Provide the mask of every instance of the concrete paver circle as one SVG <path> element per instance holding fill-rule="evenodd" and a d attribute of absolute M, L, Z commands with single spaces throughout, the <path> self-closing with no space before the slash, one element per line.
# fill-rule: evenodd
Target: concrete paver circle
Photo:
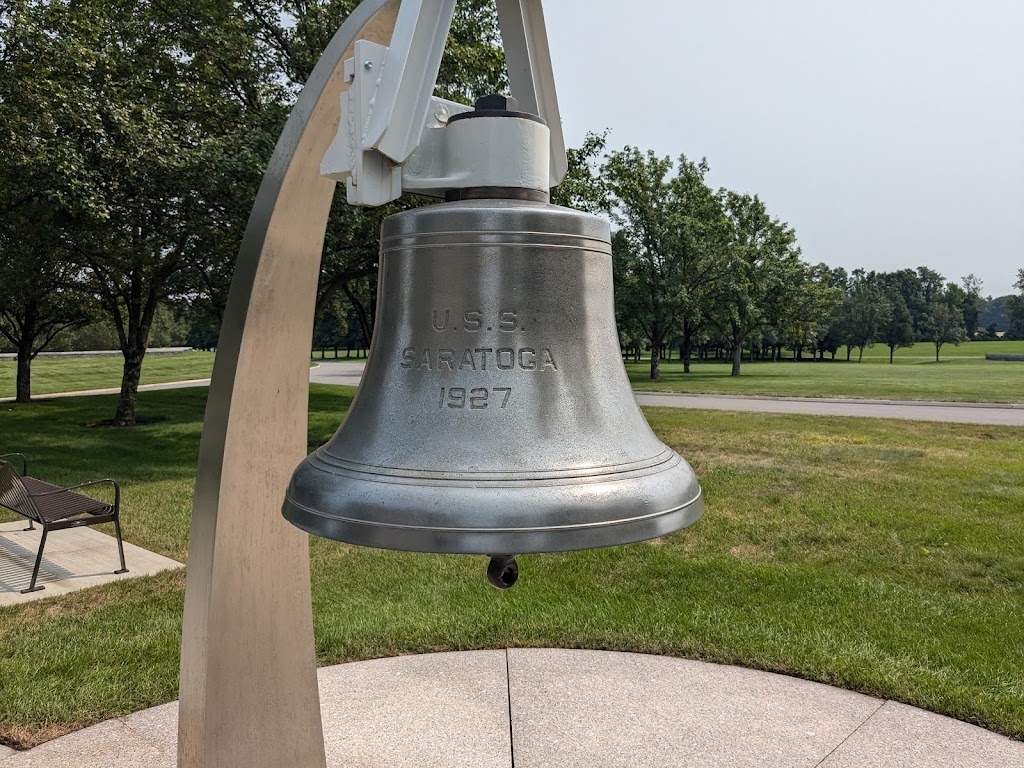
<path fill-rule="evenodd" d="M 318 670 L 328 766 L 412 766 L 493 768 L 686 766 L 690 768 L 729 766 L 787 767 L 1016 768 L 1024 764 L 1024 745 L 969 724 L 914 708 L 799 679 L 764 672 L 667 657 L 597 651 L 546 649 L 514 649 L 430 654 L 343 664 Z M 172 768 L 175 764 L 177 703 L 171 703 L 75 732 L 25 752 L 0 754 L 0 768 Z"/>

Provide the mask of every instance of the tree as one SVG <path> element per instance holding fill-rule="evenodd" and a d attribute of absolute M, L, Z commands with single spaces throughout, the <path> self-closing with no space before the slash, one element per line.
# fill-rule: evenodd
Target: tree
<path fill-rule="evenodd" d="M 789 293 L 791 298 L 790 315 L 786 321 L 781 335 L 783 340 L 794 349 L 797 359 L 801 358 L 803 348 L 810 348 L 814 351 L 820 350 L 822 358 L 828 347 L 828 335 L 830 328 L 830 319 L 835 308 L 841 301 L 844 292 L 833 284 L 833 272 L 824 263 L 813 266 L 803 265 L 803 274 L 790 284 Z"/>
<path fill-rule="evenodd" d="M 993 323 L 996 327 L 996 331 L 1007 331 L 1009 324 L 1009 315 L 1006 302 L 1010 295 L 996 297 L 986 297 L 983 309 L 978 319 L 978 326 L 986 328 Z"/>
<path fill-rule="evenodd" d="M 939 362 L 940 349 L 946 343 L 953 343 L 956 347 L 965 339 L 966 335 L 963 325 L 962 311 L 958 308 L 952 307 L 939 296 L 930 306 L 925 328 L 925 338 L 935 345 L 936 355 L 936 362 Z"/>
<path fill-rule="evenodd" d="M 37 57 L 40 39 L 33 3 L 15 1 L 0 7 L 0 143 L 5 149 L 0 155 L 0 336 L 7 339 L 17 353 L 16 401 L 27 402 L 31 399 L 31 364 L 38 353 L 46 348 L 62 330 L 84 323 L 87 317 L 82 298 L 69 289 L 74 274 L 66 262 L 60 227 L 62 218 L 54 180 L 54 159 L 40 144 L 55 133 L 54 117 L 44 96 L 45 84 L 30 77 L 40 66 Z"/>
<path fill-rule="evenodd" d="M 924 325 L 928 307 L 924 294 L 924 290 L 918 271 L 910 269 L 904 269 L 889 273 L 883 273 L 881 277 L 886 285 L 897 289 L 911 314 L 916 339 L 920 337 Z"/>
<path fill-rule="evenodd" d="M 973 273 L 961 278 L 963 293 L 962 310 L 968 339 L 973 339 L 978 332 L 980 316 L 985 307 L 986 303 L 981 294 L 982 288 L 982 282 Z"/>
<path fill-rule="evenodd" d="M 598 158 L 606 149 L 607 131 L 599 133 L 588 132 L 581 147 L 567 149 L 567 172 L 560 184 L 551 190 L 551 203 L 597 214 L 610 212 L 612 207 L 611 192 L 607 181 L 596 166 Z"/>
<path fill-rule="evenodd" d="M 845 302 L 849 287 L 849 277 L 845 269 L 840 267 L 831 269 L 827 278 L 827 285 L 834 291 L 831 309 L 825 319 L 821 337 L 818 345 L 823 358 L 825 351 L 829 352 L 833 360 L 845 337 L 844 319 L 845 315 Z"/>
<path fill-rule="evenodd" d="M 1014 340 L 1024 339 L 1024 267 L 1017 271 L 1017 279 L 1013 286 L 1019 290 L 1020 294 L 1006 297 L 1005 303 L 1008 320 L 1008 329 L 1006 333 L 1006 338 Z"/>
<path fill-rule="evenodd" d="M 721 256 L 728 246 L 731 229 L 722 207 L 720 198 L 706 185 L 705 177 L 709 169 L 706 160 L 695 163 L 680 155 L 678 173 L 670 181 L 671 246 L 676 252 L 680 261 L 680 279 L 682 311 L 679 333 L 683 372 L 690 373 L 693 344 L 694 339 L 709 322 L 709 312 L 714 303 L 724 267 Z"/>
<path fill-rule="evenodd" d="M 979 332 L 979 340 L 994 341 L 998 339 L 998 328 L 997 323 L 993 322 L 986 326 L 984 330 Z"/>
<path fill-rule="evenodd" d="M 68 265 L 54 257 L 54 253 L 44 250 L 37 250 L 31 238 L 14 242 L 0 230 L 0 334 L 10 342 L 17 354 L 16 401 L 24 404 L 31 400 L 31 363 L 40 352 L 46 349 L 61 331 L 84 324 L 88 318 L 81 296 L 71 289 Z"/>
<path fill-rule="evenodd" d="M 634 319 L 642 328 L 651 350 L 650 379 L 657 379 L 660 374 L 658 350 L 676 323 L 682 310 L 676 283 L 678 266 L 668 245 L 667 215 L 664 210 L 668 192 L 667 176 L 673 166 L 671 160 L 649 151 L 645 154 L 633 147 L 626 147 L 623 151 L 610 153 L 603 169 L 614 196 L 612 219 L 620 228 L 613 234 L 612 243 L 616 297 L 623 312 Z"/>
<path fill-rule="evenodd" d="M 626 316 L 641 327 L 652 351 L 650 377 L 656 380 L 660 374 L 659 351 L 680 327 L 683 333 L 684 365 L 688 364 L 690 339 L 695 331 L 705 296 L 719 266 L 713 258 L 713 231 L 723 231 L 724 221 L 715 197 L 703 182 L 708 167 L 705 162 L 695 163 L 681 155 L 676 175 L 670 176 L 673 166 L 671 159 L 630 147 L 608 155 L 602 171 L 613 194 L 611 216 L 619 227 L 613 238 L 613 251 L 616 297 L 620 320 Z"/>
<path fill-rule="evenodd" d="M 925 314 L 929 311 L 931 306 L 943 296 L 946 285 L 946 281 L 943 275 L 934 270 L 924 266 L 920 266 L 917 270 L 917 275 L 920 291 L 921 301 L 926 309 Z"/>
<path fill-rule="evenodd" d="M 349 330 L 345 309 L 339 301 L 335 301 L 327 309 L 318 321 L 314 329 L 313 342 L 313 349 L 321 349 L 321 358 L 325 349 L 332 348 L 336 351 L 340 347 L 344 346 Z"/>
<path fill-rule="evenodd" d="M 858 362 L 862 362 L 864 348 L 873 344 L 876 337 L 882 328 L 890 309 L 878 283 L 875 272 L 865 274 L 863 270 L 854 270 L 847 300 L 848 305 L 845 320 L 847 346 L 859 349 Z"/>
<path fill-rule="evenodd" d="M 749 336 L 763 327 L 770 320 L 774 301 L 785 292 L 788 280 L 802 268 L 794 230 L 788 225 L 769 215 L 762 201 L 756 197 L 721 189 L 719 197 L 729 225 L 729 235 L 722 262 L 721 278 L 713 312 L 715 322 L 730 341 L 733 358 L 731 376 L 740 376 L 743 345 Z"/>
<path fill-rule="evenodd" d="M 914 332 L 911 314 L 900 292 L 890 286 L 886 293 L 887 312 L 880 331 L 879 338 L 890 349 L 890 365 L 893 362 L 895 348 L 914 346 Z"/>

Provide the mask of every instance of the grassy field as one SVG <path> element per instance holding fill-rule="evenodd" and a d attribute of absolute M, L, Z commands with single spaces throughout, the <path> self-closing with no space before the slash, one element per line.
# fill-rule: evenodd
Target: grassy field
<path fill-rule="evenodd" d="M 650 381 L 648 361 L 626 365 L 634 388 L 641 390 L 748 395 L 827 397 L 985 402 L 1024 402 L 1024 363 L 984 361 L 984 353 L 1024 354 L 1024 342 L 970 342 L 957 347 L 945 345 L 942 362 L 936 364 L 931 344 L 897 350 L 896 363 L 888 365 L 888 348 L 877 346 L 866 351 L 863 363 L 845 363 L 843 350 L 835 362 L 785 361 L 780 363 L 744 362 L 741 377 L 730 377 L 728 362 L 695 363 L 690 374 L 684 375 L 679 361 L 663 362 L 661 379 Z M 119 387 L 121 374 L 121 358 L 82 358 L 57 360 L 41 359 L 33 363 L 33 394 Z M 210 377 L 214 353 L 191 352 L 178 355 L 147 356 L 143 367 L 142 384 Z M 15 395 L 15 362 L 0 361 L 0 396 Z M 320 362 L 317 353 L 311 364 Z"/>
<path fill-rule="evenodd" d="M 942 346 L 940 360 L 971 357 L 981 359 L 988 353 L 1001 354 L 1024 354 L 1024 341 L 974 341 L 965 342 L 958 346 L 947 344 Z M 935 361 L 935 349 L 932 343 L 920 342 L 910 347 L 896 349 L 894 356 L 895 361 L 920 359 Z M 864 359 L 879 359 L 889 363 L 889 348 L 882 344 L 877 344 L 872 347 L 866 348 L 864 352 Z M 846 348 L 842 347 L 837 354 L 837 359 L 846 359 Z M 851 359 L 856 360 L 858 351 L 854 348 L 851 353 Z"/>
<path fill-rule="evenodd" d="M 870 399 L 957 401 L 966 402 L 1024 402 L 1024 362 L 985 361 L 984 354 L 995 346 L 1003 354 L 1024 354 L 1024 342 L 976 342 L 958 347 L 946 346 L 962 355 L 945 354 L 938 364 L 933 358 L 909 355 L 921 346 L 899 351 L 894 363 L 889 365 L 887 351 L 885 356 L 868 355 L 878 350 L 867 350 L 862 363 L 846 362 L 842 354 L 832 361 L 743 362 L 739 378 L 730 376 L 731 364 L 727 361 L 694 363 L 689 374 L 684 374 L 679 360 L 662 362 L 660 379 L 651 381 L 649 360 L 626 364 L 633 387 L 639 390 L 746 395 L 863 398 Z"/>
<path fill-rule="evenodd" d="M 678 655 L 787 673 L 913 704 L 1024 739 L 1024 430 L 984 426 L 653 409 L 646 412 L 658 434 L 692 462 L 706 491 L 707 514 L 697 525 L 659 541 L 590 552 L 522 557 L 518 586 L 504 594 L 486 585 L 484 558 L 419 555 L 349 547 L 321 539 L 311 541 L 316 650 L 319 664 L 446 649 L 552 646 L 623 650 Z M 85 725 L 175 699 L 184 576 L 174 573 L 126 581 L 0 611 L 0 741 L 26 746 Z M 113 410 L 113 396 L 0 406 L 0 447 L 29 453 L 37 473 L 59 482 L 111 475 L 123 481 L 125 538 L 178 560 L 185 557 L 194 466 L 206 389 L 141 394 L 140 416 L 166 416 L 165 422 L 124 430 L 86 428 Z M 312 387 L 309 439 L 317 443 L 332 434 L 351 398 L 351 388 Z"/>
<path fill-rule="evenodd" d="M 106 357 L 51 359 L 36 359 L 32 365 L 32 395 L 120 387 L 122 372 L 123 360 L 120 356 Z M 215 354 L 211 352 L 192 351 L 179 354 L 148 355 L 144 360 L 141 381 L 143 385 L 193 379 L 210 378 Z M 15 397 L 16 363 L 12 361 L 0 361 L 0 397 Z"/>

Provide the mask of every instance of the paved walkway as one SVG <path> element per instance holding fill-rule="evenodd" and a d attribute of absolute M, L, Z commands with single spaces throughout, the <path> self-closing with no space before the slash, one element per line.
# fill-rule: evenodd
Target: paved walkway
<path fill-rule="evenodd" d="M 863 400 L 854 399 L 714 395 L 635 392 L 636 399 L 642 405 L 702 409 L 745 411 L 767 413 L 792 413 L 831 416 L 846 416 L 1016 426 L 1024 426 L 1024 404 L 926 402 L 922 401 Z M 358 386 L 364 366 L 363 362 L 330 361 L 324 360 L 309 371 L 311 383 Z M 139 386 L 140 391 L 164 390 L 209 385 L 210 379 L 193 380 Z M 117 394 L 120 388 L 92 390 L 38 395 L 34 399 L 48 399 L 71 396 Z M 8 402 L 14 398 L 0 398 L 0 402 Z"/>
<path fill-rule="evenodd" d="M 128 573 L 113 574 L 120 565 L 117 552 L 116 539 L 93 528 L 83 527 L 54 531 L 48 537 L 37 583 L 45 589 L 26 594 L 20 592 L 29 586 L 42 530 L 37 524 L 33 530 L 25 530 L 27 521 L 20 521 L 0 524 L 0 607 L 51 597 L 114 581 L 149 575 L 169 569 L 184 568 L 183 564 L 125 541 L 123 545 Z"/>
<path fill-rule="evenodd" d="M 318 672 L 328 766 L 463 768 L 624 768 L 629 767 L 756 768 L 1018 768 L 1024 764 L 1024 745 L 967 724 L 907 706 L 785 676 L 720 665 L 657 656 L 582 650 L 513 649 L 409 656 L 332 666 Z M 21 753 L 0 754 L 0 768 L 172 768 L 175 764 L 177 703 L 171 703 L 82 730 Z"/>
<path fill-rule="evenodd" d="M 120 387 L 71 391 L 64 392 L 36 394 L 31 395 L 33 400 L 45 400 L 69 397 L 103 395 L 120 394 Z M 205 386 L 209 386 L 211 380 L 207 378 L 164 383 L 140 385 L 139 392 L 150 391 L 178 389 Z M 14 401 L 13 397 L 0 398 L 0 403 Z"/>
<path fill-rule="evenodd" d="M 634 392 L 636 399 L 642 405 L 701 409 L 730 410 L 775 413 L 791 413 L 832 416 L 853 416 L 1018 426 L 1024 426 L 1024 404 L 955 403 L 827 398 L 773 397 Z M 321 361 L 310 373 L 310 381 L 315 383 L 357 386 L 364 366 L 362 362 Z"/>
<path fill-rule="evenodd" d="M 634 392 L 640 405 L 787 414 L 791 413 L 828 416 L 845 416 L 1013 426 L 1024 426 L 1024 405 L 977 403 L 952 403 L 913 401 L 883 401 L 831 398 L 768 397 Z"/>

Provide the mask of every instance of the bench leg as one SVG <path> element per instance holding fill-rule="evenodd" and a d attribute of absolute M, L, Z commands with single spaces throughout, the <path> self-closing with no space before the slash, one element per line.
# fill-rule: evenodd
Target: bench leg
<path fill-rule="evenodd" d="M 29 588 L 20 591 L 24 594 L 44 589 L 44 586 L 36 586 L 36 582 L 41 563 L 44 546 L 46 541 L 47 531 L 44 525 L 41 537 L 39 548 L 33 570 Z"/>
<path fill-rule="evenodd" d="M 125 561 L 119 517 L 115 517 L 114 521 L 116 536 L 121 568 L 113 572 L 116 574 L 120 574 L 128 572 Z"/>
<path fill-rule="evenodd" d="M 29 526 L 26 528 L 21 530 L 26 531 L 30 531 L 35 530 L 34 526 L 34 522 L 30 519 L 29 520 Z"/>

